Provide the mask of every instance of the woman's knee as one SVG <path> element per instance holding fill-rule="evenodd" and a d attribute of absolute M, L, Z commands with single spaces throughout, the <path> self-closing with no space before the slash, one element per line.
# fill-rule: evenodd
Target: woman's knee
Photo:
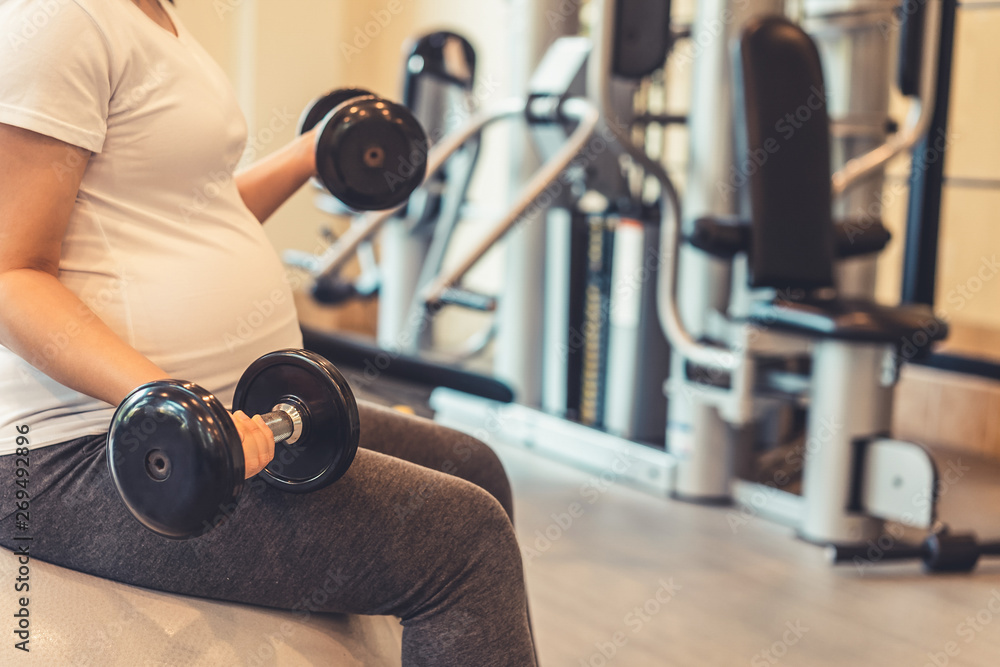
<path fill-rule="evenodd" d="M 503 465 L 497 454 L 487 445 L 481 441 L 463 433 L 452 430 L 456 453 L 460 455 L 461 461 L 456 472 L 452 473 L 469 481 L 484 489 L 498 501 L 504 510 L 508 520 L 513 521 L 513 496 L 510 482 Z"/>
<path fill-rule="evenodd" d="M 404 606 L 392 611 L 406 620 L 438 612 L 453 605 L 460 599 L 487 599 L 497 589 L 516 589 L 524 583 L 520 551 L 513 527 L 504 509 L 497 500 L 483 489 L 465 481 L 452 478 L 443 482 L 419 513 L 414 515 L 408 523 L 410 536 L 417 540 L 410 555 L 420 552 L 419 564 L 404 584 L 414 595 L 408 596 Z"/>
<path fill-rule="evenodd" d="M 412 462 L 424 467 L 466 480 L 484 489 L 500 502 L 510 520 L 513 515 L 511 487 L 502 463 L 493 450 L 483 442 L 469 435 L 425 419 L 402 414 L 396 411 L 363 402 L 358 404 L 362 419 L 362 447 Z"/>
<path fill-rule="evenodd" d="M 462 569 L 472 566 L 487 566 L 492 569 L 499 568 L 505 569 L 512 568 L 520 572 L 521 558 L 515 531 L 505 509 L 495 497 L 480 487 L 456 480 L 453 484 L 453 491 L 447 501 L 448 506 L 441 518 L 442 524 L 450 526 L 450 540 L 453 550 L 448 557 L 454 559 L 454 565 Z"/>

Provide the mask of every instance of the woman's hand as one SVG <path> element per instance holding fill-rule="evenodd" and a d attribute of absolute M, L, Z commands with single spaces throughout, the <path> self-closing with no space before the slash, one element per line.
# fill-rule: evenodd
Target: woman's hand
<path fill-rule="evenodd" d="M 246 473 L 244 478 L 248 479 L 261 472 L 271 461 L 274 457 L 275 444 L 273 434 L 259 415 L 255 415 L 252 419 L 240 410 L 232 414 L 233 420 L 238 430 L 243 447 Z"/>

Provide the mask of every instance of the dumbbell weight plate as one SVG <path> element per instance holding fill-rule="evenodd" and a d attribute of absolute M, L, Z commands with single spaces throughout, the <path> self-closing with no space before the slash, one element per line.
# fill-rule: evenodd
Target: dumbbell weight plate
<path fill-rule="evenodd" d="M 356 400 L 346 380 L 336 367 L 320 355 L 305 350 L 284 350 L 263 356 L 252 364 L 243 375 L 236 389 L 233 408 L 249 415 L 267 413 L 280 403 L 292 404 L 303 413 L 303 431 L 295 444 L 276 443 L 274 460 L 260 474 L 266 482 L 285 491 L 304 493 L 322 488 L 338 480 L 349 469 L 357 450 L 360 434 L 360 421 Z"/>
<path fill-rule="evenodd" d="M 350 207 L 359 210 L 391 209 L 403 203 L 425 180 L 428 144 L 427 136 L 410 111 L 400 105 L 373 96 L 351 100 L 329 113 L 317 142 L 317 169 L 321 180 L 330 193 Z"/>
<path fill-rule="evenodd" d="M 335 90 L 312 101 L 305 109 L 299 121 L 297 131 L 298 135 L 304 134 L 320 123 L 332 110 L 348 100 L 358 97 L 366 97 L 374 95 L 370 91 L 358 88 L 346 88 Z"/>
<path fill-rule="evenodd" d="M 301 135 L 315 127 L 334 109 L 346 101 L 359 97 L 366 97 L 374 95 L 370 91 L 358 88 L 335 89 L 327 94 L 314 99 L 304 110 L 299 120 L 297 131 L 297 135 Z M 310 180 L 319 188 L 325 187 L 320 177 L 317 175 Z"/>
<path fill-rule="evenodd" d="M 108 461 L 114 483 L 128 508 L 145 527 L 167 538 L 186 539 L 204 534 L 226 519 L 234 509 L 243 487 L 245 471 L 243 453 L 238 433 L 231 417 L 217 398 L 198 385 L 176 381 L 163 381 L 144 385 L 131 393 L 116 411 L 112 420 L 107 451 Z"/>

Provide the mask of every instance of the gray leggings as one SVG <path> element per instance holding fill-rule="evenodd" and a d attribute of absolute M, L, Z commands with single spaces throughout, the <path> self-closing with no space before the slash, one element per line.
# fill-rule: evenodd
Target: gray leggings
<path fill-rule="evenodd" d="M 115 581 L 161 591 L 291 610 L 398 616 L 403 622 L 403 665 L 526 667 L 535 664 L 519 550 L 511 522 L 511 490 L 496 454 L 481 442 L 423 419 L 361 403 L 362 446 L 351 469 L 338 483 L 311 494 L 285 494 L 256 479 L 250 480 L 233 515 L 225 524 L 201 538 L 179 542 L 163 538 L 142 527 L 127 511 L 112 484 L 105 459 L 105 436 L 93 436 L 31 452 L 33 556 L 45 561 Z M 0 545 L 14 549 L 13 485 L 4 484 L 0 493 Z M 0 457 L 0 479 L 13 479 L 14 456 Z"/>

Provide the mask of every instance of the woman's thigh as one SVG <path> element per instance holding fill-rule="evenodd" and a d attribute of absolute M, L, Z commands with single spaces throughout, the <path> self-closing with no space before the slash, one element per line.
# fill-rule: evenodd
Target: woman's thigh
<path fill-rule="evenodd" d="M 364 407 L 362 445 L 352 467 L 338 483 L 309 494 L 286 494 L 255 478 L 248 481 L 238 506 L 220 511 L 221 525 L 203 537 L 177 542 L 149 532 L 129 514 L 113 486 L 105 461 L 103 437 L 38 450 L 31 455 L 37 494 L 32 500 L 32 553 L 40 559 L 105 578 L 158 590 L 282 608 L 408 616 L 417 613 L 449 579 L 487 559 L 513 569 L 502 577 L 520 579 L 520 559 L 509 518 L 499 501 L 476 485 L 457 476 L 476 455 L 464 459 L 458 446 L 476 447 L 475 441 L 447 431 L 448 445 L 435 437 L 446 431 L 432 423 Z M 8 538 L 16 533 L 13 514 L 2 518 L 3 546 L 16 548 Z M 368 449 L 368 445 L 434 464 L 440 462 L 440 470 Z M 1 457 L 0 478 L 13 479 L 13 457 Z M 456 470 L 444 465 L 453 454 Z M 3 507 L 13 507 L 6 496 Z"/>
<path fill-rule="evenodd" d="M 424 418 L 409 416 L 397 411 L 366 402 L 359 402 L 362 428 L 361 447 L 408 461 L 427 468 L 465 479 L 485 489 L 499 501 L 513 519 L 513 504 L 510 484 L 499 458 L 487 445 L 469 435 L 444 427 Z M 415 477 L 407 480 L 406 490 L 410 497 L 406 508 L 420 506 L 428 489 L 420 487 L 424 479 Z"/>

